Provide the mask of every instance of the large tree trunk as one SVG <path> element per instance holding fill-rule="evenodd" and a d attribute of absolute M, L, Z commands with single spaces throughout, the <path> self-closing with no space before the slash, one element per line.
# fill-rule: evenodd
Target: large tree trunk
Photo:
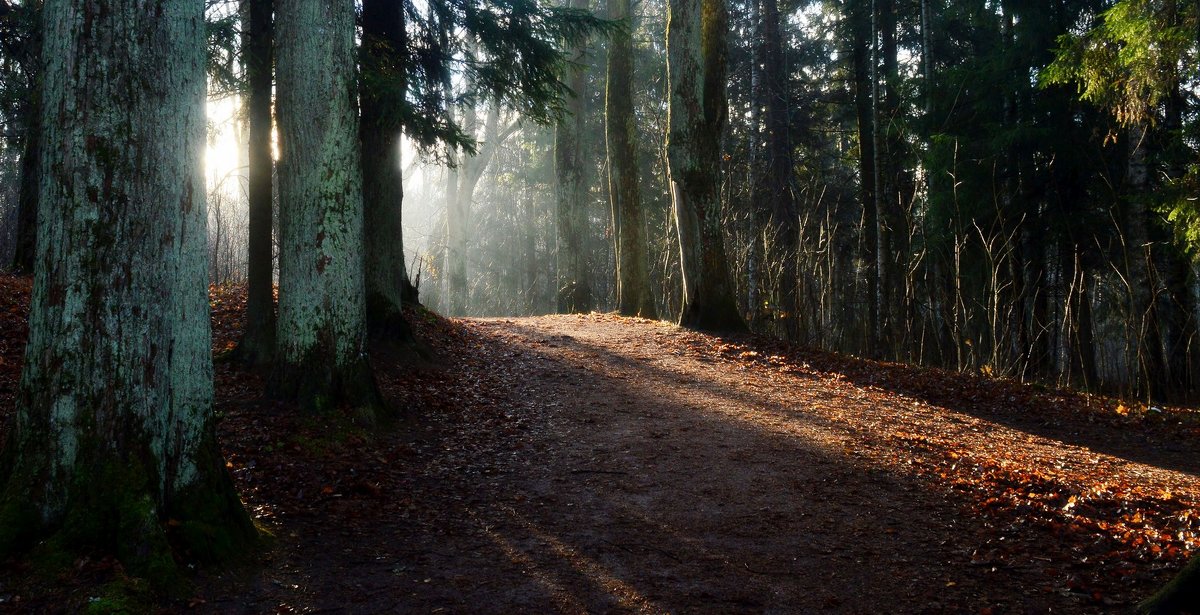
<path fill-rule="evenodd" d="M 583 121 L 586 108 L 584 67 L 574 67 L 569 75 L 568 84 L 572 92 L 566 104 L 566 114 L 556 124 L 554 147 L 554 159 L 557 232 L 557 308 L 560 313 L 574 313 L 591 311 L 592 295 L 589 280 L 589 256 L 585 246 L 588 192 L 584 180 L 583 143 Z M 575 50 L 573 62 L 584 63 L 584 45 Z M 587 0 L 572 0 L 571 7 L 577 9 L 587 9 Z"/>
<path fill-rule="evenodd" d="M 273 62 L 273 0 L 247 0 L 247 31 L 243 40 L 248 86 L 246 103 L 249 127 L 248 176 L 248 239 L 246 325 L 235 354 L 238 359 L 253 365 L 267 364 L 272 360 L 275 347 L 276 317 L 275 312 L 272 228 L 273 220 L 273 162 L 271 149 Z"/>
<path fill-rule="evenodd" d="M 726 86 L 727 14 L 724 0 L 671 0 L 668 5 L 667 30 L 669 92 L 668 162 L 672 191 L 673 211 L 680 242 L 683 298 L 679 323 L 686 327 L 715 330 L 738 330 L 746 328 L 736 307 L 722 235 L 720 184 L 720 138 L 727 116 Z"/>
<path fill-rule="evenodd" d="M 354 5 L 350 0 L 279 0 L 277 62 L 280 165 L 281 237 L 278 348 L 272 391 L 277 396 L 296 399 L 309 411 L 326 411 L 343 402 L 354 406 L 362 420 L 371 421 L 386 417 L 365 352 L 366 318 L 363 255 L 363 207 L 354 68 Z"/>
<path fill-rule="evenodd" d="M 637 146 L 637 128 L 633 102 L 633 44 L 632 33 L 634 26 L 631 0 L 609 0 L 609 18 L 623 22 L 623 27 L 612 34 L 608 50 L 605 118 L 607 151 L 609 171 L 609 188 L 615 252 L 617 309 L 622 315 L 658 318 L 649 282 L 647 233 L 641 196 Z"/>
<path fill-rule="evenodd" d="M 401 132 L 400 115 L 407 86 L 407 67 L 405 63 L 407 44 L 403 3 L 389 0 L 365 0 L 363 4 L 362 77 L 360 84 L 364 214 L 365 218 L 365 278 L 368 326 L 374 335 L 396 341 L 409 341 L 412 333 L 403 317 L 402 306 L 404 301 L 417 302 L 417 293 L 407 275 L 402 237 L 402 209 L 403 193 L 400 144 Z"/>
<path fill-rule="evenodd" d="M 1200 555 L 1194 555 L 1179 573 L 1175 577 L 1152 596 L 1135 608 L 1135 612 L 1150 615 L 1178 615 L 1182 613 L 1194 613 L 1200 611 Z"/>
<path fill-rule="evenodd" d="M 167 551 L 168 539 L 195 556 L 226 557 L 255 540 L 255 531 L 235 493 L 215 439 L 208 303 L 205 280 L 205 185 L 200 163 L 204 140 L 205 50 L 203 3 L 191 1 L 53 0 L 45 6 L 43 149 L 38 251 L 28 346 L 18 400 L 17 420 L 0 461 L 5 480 L 0 504 L 0 551 L 9 551 L 57 533 L 50 545 L 114 553 L 127 567 L 160 580 L 173 575 L 175 561 Z"/>

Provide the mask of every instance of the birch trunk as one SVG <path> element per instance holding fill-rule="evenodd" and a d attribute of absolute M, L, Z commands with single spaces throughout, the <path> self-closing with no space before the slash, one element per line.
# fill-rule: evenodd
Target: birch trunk
<path fill-rule="evenodd" d="M 325 411 L 343 403 L 356 407 L 360 418 L 369 422 L 386 416 L 366 356 L 366 317 L 363 248 L 363 205 L 354 66 L 354 6 L 352 0 L 279 0 L 277 15 L 277 65 L 279 136 L 281 147 L 280 173 L 281 231 L 279 317 L 276 369 L 271 382 L 274 395 L 297 399 L 307 411 Z"/>
<path fill-rule="evenodd" d="M 198 0 L 52 0 L 45 5 L 43 144 L 38 249 L 27 352 L 18 398 L 17 420 L 0 460 L 4 480 L 0 504 L 0 551 L 11 551 L 56 533 L 68 547 L 114 552 L 126 567 L 160 580 L 175 569 L 167 540 L 200 556 L 226 558 L 255 539 L 255 532 L 233 489 L 215 439 L 211 351 L 205 273 L 205 185 L 201 165 L 204 138 L 205 48 L 203 3 Z"/>
<path fill-rule="evenodd" d="M 669 96 L 667 149 L 674 215 L 680 243 L 683 290 L 680 324 L 687 327 L 714 330 L 739 330 L 746 328 L 737 310 L 723 242 L 720 193 L 720 137 L 727 117 L 726 86 L 726 59 L 727 11 L 723 0 L 669 0 L 667 17 L 668 83 Z"/>

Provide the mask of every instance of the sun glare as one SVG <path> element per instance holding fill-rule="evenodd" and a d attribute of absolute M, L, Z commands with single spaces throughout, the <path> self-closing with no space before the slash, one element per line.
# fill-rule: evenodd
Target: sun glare
<path fill-rule="evenodd" d="M 241 103 L 238 97 L 231 96 L 217 99 L 209 99 L 207 107 L 207 140 L 205 154 L 205 172 L 208 191 L 219 190 L 237 197 L 242 183 L 238 179 L 245 175 L 245 154 L 241 151 L 243 139 L 238 124 L 238 111 Z"/>

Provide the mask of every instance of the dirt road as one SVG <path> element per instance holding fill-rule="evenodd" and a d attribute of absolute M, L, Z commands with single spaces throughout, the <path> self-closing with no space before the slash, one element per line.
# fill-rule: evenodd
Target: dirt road
<path fill-rule="evenodd" d="M 279 425 L 262 427 L 256 440 L 249 416 L 230 406 L 231 457 L 242 491 L 280 543 L 253 582 L 213 579 L 202 606 L 218 611 L 481 612 L 754 612 L 1106 612 L 1132 603 L 1160 582 L 1185 556 L 1119 534 L 1139 521 L 1155 535 L 1178 532 L 1185 547 L 1195 540 L 1197 491 L 1192 467 L 1168 469 L 1130 459 L 1146 453 L 1146 436 L 1107 427 L 1006 415 L 1007 409 L 948 410 L 911 395 L 661 323 L 593 315 L 457 321 L 437 349 L 440 366 L 382 382 L 395 401 L 413 409 L 413 424 L 386 438 L 349 441 L 328 451 L 278 440 L 281 450 L 263 452 Z M 1200 458 L 1179 449 L 1160 459 Z M 1100 441 L 1116 454 L 1095 452 Z"/>

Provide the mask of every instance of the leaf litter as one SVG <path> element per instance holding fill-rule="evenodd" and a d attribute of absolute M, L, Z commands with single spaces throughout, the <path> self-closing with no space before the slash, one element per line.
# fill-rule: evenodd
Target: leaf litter
<path fill-rule="evenodd" d="M 418 308 L 407 313 L 431 359 L 382 353 L 374 364 L 385 397 L 406 413 L 401 424 L 379 433 L 357 425 L 345 414 L 311 417 L 262 396 L 262 374 L 218 361 L 216 413 L 228 467 L 247 507 L 275 540 L 252 564 L 229 570 L 197 570 L 192 598 L 160 600 L 162 612 L 394 612 L 806 612 L 1104 612 L 1130 606 L 1172 575 L 1200 544 L 1197 421 L 1192 408 L 1159 408 L 970 375 L 811 352 L 755 336 L 713 337 L 658 322 L 599 314 L 499 319 L 445 319 Z M 52 582 L 37 578 L 26 562 L 11 560 L 0 567 L 0 611 L 68 610 L 83 606 L 98 586 L 123 573 L 118 562 L 100 557 L 83 560 Z M 0 289 L 0 437 L 9 429 L 28 312 L 29 279 L 5 277 Z M 240 331 L 245 294 L 231 286 L 211 288 L 215 354 L 234 348 Z"/>

